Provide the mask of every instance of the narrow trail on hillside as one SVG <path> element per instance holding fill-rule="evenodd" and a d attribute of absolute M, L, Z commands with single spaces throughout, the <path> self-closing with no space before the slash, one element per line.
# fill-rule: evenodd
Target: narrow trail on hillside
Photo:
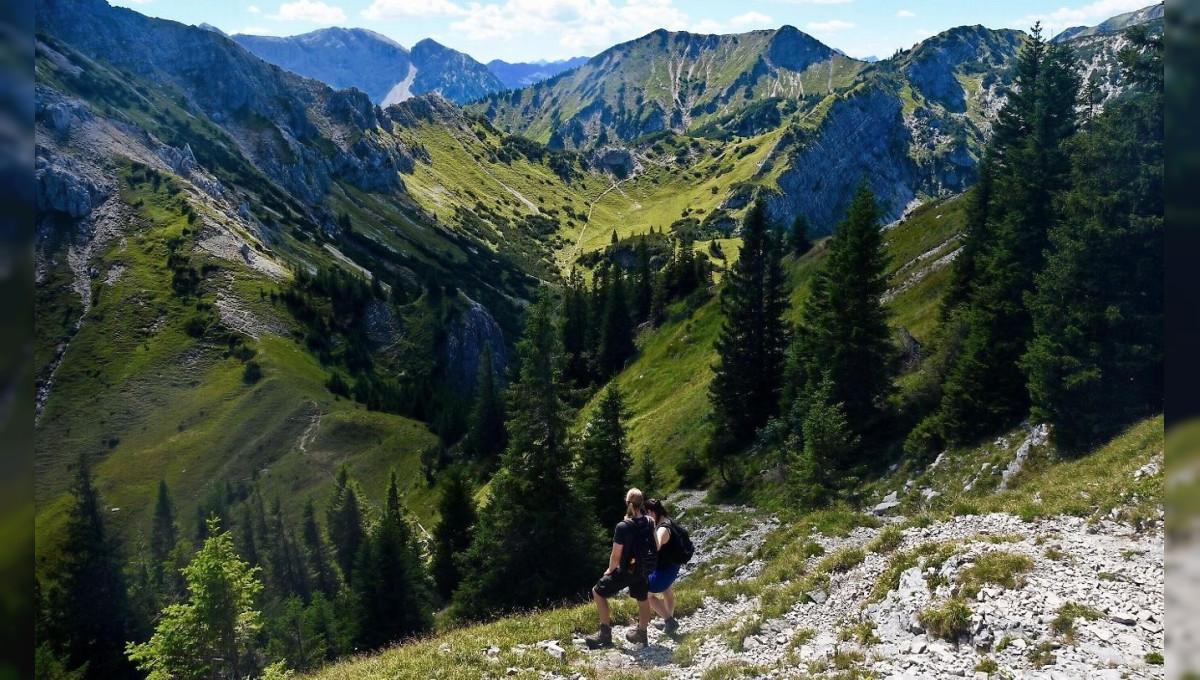
<path fill-rule="evenodd" d="M 589 203 L 589 210 L 583 226 L 577 239 L 575 251 L 575 257 L 578 258 L 581 254 L 584 238 L 591 220 L 595 207 L 607 194 L 615 189 L 625 195 L 620 189 L 620 185 L 633 179 L 633 175 L 624 179 L 616 181 L 597 196 L 594 200 Z"/>

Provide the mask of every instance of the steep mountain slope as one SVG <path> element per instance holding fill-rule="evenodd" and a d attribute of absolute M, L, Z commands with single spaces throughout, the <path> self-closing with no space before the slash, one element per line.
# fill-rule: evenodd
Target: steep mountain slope
<path fill-rule="evenodd" d="M 258 57 L 297 74 L 318 80 L 336 89 L 354 87 L 366 93 L 374 103 L 386 106 L 417 95 L 436 92 L 456 103 L 463 103 L 505 88 L 504 84 L 487 68 L 467 55 L 426 39 L 416 44 L 410 51 L 387 37 L 366 29 L 331 27 L 291 37 L 260 36 L 239 34 L 232 38 Z"/>
<path fill-rule="evenodd" d="M 412 58 L 417 71 L 413 84 L 413 93 L 437 92 L 451 101 L 462 103 L 475 100 L 504 88 L 503 83 L 485 66 L 466 54 L 444 46 L 428 38 L 413 45 Z"/>
<path fill-rule="evenodd" d="M 377 500 L 391 466 L 405 479 L 405 502 L 422 521 L 432 513 L 431 493 L 420 472 L 419 454 L 437 442 L 430 421 L 471 391 L 483 347 L 490 347 L 500 373 L 537 282 L 559 276 L 546 242 L 548 211 L 578 211 L 577 197 L 596 181 L 573 153 L 553 157 L 474 120 L 434 93 L 379 111 L 361 92 L 337 91 L 265 63 L 218 33 L 146 17 L 92 0 L 41 2 L 36 64 L 38 224 L 37 261 L 38 529 L 40 565 L 53 561 L 66 505 L 65 491 L 79 455 L 88 455 L 121 536 L 139 541 L 158 479 L 167 479 L 184 520 L 239 500 L 256 480 L 268 499 L 278 494 L 293 517 L 306 497 L 321 497 L 339 463 L 349 463 Z M 346 310 L 308 277 L 315 272 L 340 271 L 362 306 Z M 369 411 L 362 406 L 374 394 L 402 394 L 422 384 L 446 386 L 386 409 Z M 358 333 L 367 356 L 347 354 L 348 333 Z M 514 187 L 513 193 L 481 188 L 481 175 Z M 338 396 L 330 386 L 334 375 L 349 383 Z"/>
<path fill-rule="evenodd" d="M 588 61 L 588 57 L 575 57 L 558 61 L 520 62 L 512 63 L 497 59 L 490 61 L 486 65 L 501 81 L 507 89 L 517 89 L 530 86 L 558 74 L 575 68 L 582 65 Z"/>
<path fill-rule="evenodd" d="M 1144 8 L 1112 17 L 1093 27 L 1080 26 L 1068 28 L 1056 35 L 1052 40 L 1057 43 L 1077 38 L 1118 33 L 1136 25 L 1163 22 L 1165 8 L 1164 3 L 1159 3 Z"/>
<path fill-rule="evenodd" d="M 367 656 L 340 662 L 306 676 L 317 679 L 474 678 L 501 673 L 517 678 L 566 677 L 626 678 L 631 680 L 762 677 L 848 678 L 1031 677 L 1163 678 L 1163 443 L 1162 418 L 1147 418 L 1084 458 L 1059 461 L 1035 428 L 1019 428 L 984 446 L 948 451 L 940 464 L 898 471 L 879 484 L 904 500 L 886 517 L 847 508 L 774 516 L 759 508 L 705 503 L 697 491 L 668 495 L 667 506 L 692 533 L 697 555 L 683 570 L 676 587 L 680 634 L 669 637 L 651 627 L 648 646 L 624 645 L 622 633 L 637 617 L 630 598 L 613 599 L 615 650 L 588 651 L 580 637 L 595 627 L 595 607 L 588 603 L 516 615 L 486 624 L 464 627 Z M 962 618 L 942 627 L 933 615 L 957 592 L 978 593 L 963 601 Z M 1020 468 L 1003 490 L 996 486 L 1011 463 Z M 963 491 L 963 473 L 987 479 Z"/>
<path fill-rule="evenodd" d="M 863 64 L 845 57 L 791 26 L 736 35 L 706 35 L 660 30 L 602 52 L 577 69 L 520 91 L 495 94 L 472 106 L 501 127 L 560 148 L 579 148 L 621 141 L 664 130 L 686 132 L 710 120 L 742 110 L 756 101 L 774 97 L 803 99 L 821 96 L 851 80 Z"/>
<path fill-rule="evenodd" d="M 392 92 L 397 84 L 407 80 L 412 63 L 409 51 L 385 36 L 365 29 L 347 29 L 332 27 L 290 37 L 261 36 L 241 34 L 232 36 L 235 41 L 255 55 L 294 73 L 321 81 L 335 89 L 355 87 L 367 94 L 373 102 L 385 105 L 399 101 L 414 93 L 406 92 L 402 95 Z"/>

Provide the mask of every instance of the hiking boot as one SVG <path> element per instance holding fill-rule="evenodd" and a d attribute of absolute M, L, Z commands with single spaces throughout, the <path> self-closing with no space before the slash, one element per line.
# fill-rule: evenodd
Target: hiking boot
<path fill-rule="evenodd" d="M 644 646 L 648 646 L 648 636 L 647 629 L 641 628 L 631 628 L 624 637 L 630 644 L 640 644 Z"/>
<path fill-rule="evenodd" d="M 610 648 L 614 646 L 611 634 L 611 627 L 606 625 L 601 625 L 600 630 L 597 634 L 590 636 L 584 638 L 585 643 L 589 649 L 593 649 Z"/>
<path fill-rule="evenodd" d="M 670 636 L 674 635 L 678 629 L 679 624 L 676 618 L 672 617 L 664 621 L 663 631 L 665 635 Z"/>

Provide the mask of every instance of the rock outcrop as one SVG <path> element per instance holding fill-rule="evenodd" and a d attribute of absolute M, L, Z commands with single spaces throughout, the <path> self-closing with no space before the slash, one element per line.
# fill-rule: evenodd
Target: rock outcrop
<path fill-rule="evenodd" d="M 469 394 L 474 390 L 484 349 L 489 346 L 493 355 L 493 369 L 498 380 L 503 380 L 508 366 L 508 357 L 501 328 L 484 306 L 474 301 L 468 301 L 467 306 L 459 312 L 449 325 L 441 351 L 441 359 L 445 374 L 455 389 L 462 394 Z"/>

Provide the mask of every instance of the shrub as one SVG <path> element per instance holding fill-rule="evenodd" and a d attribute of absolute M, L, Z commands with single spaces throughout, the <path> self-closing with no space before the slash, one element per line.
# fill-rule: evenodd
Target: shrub
<path fill-rule="evenodd" d="M 957 641 L 959 637 L 966 635 L 969 631 L 971 610 L 964 600 L 960 598 L 951 598 L 918 613 L 918 621 L 930 634 L 952 642 Z"/>
<path fill-rule="evenodd" d="M 1164 665 L 1164 657 L 1162 653 L 1156 652 L 1150 652 L 1145 655 L 1144 659 L 1147 664 L 1154 665 Z"/>
<path fill-rule="evenodd" d="M 1038 668 L 1056 663 L 1056 656 L 1053 651 L 1053 644 L 1049 642 L 1042 642 L 1029 651 L 1027 657 L 1032 664 Z"/>
<path fill-rule="evenodd" d="M 902 544 L 903 540 L 903 533 L 899 526 L 893 525 L 889 525 L 881 531 L 879 535 L 868 544 L 867 551 L 883 554 L 892 552 Z"/>
<path fill-rule="evenodd" d="M 1094 621 L 1103 617 L 1102 612 L 1088 606 L 1073 602 L 1068 602 L 1060 607 L 1058 615 L 1051 623 L 1051 631 L 1069 641 L 1074 641 L 1075 631 L 1074 621 L 1078 618 L 1083 618 L 1090 621 Z"/>
<path fill-rule="evenodd" d="M 860 548 L 845 548 L 825 558 L 818 567 L 818 571 L 825 572 L 841 573 L 848 571 L 861 563 L 865 558 L 865 553 Z"/>
<path fill-rule="evenodd" d="M 989 657 L 985 657 L 975 666 L 974 671 L 981 672 L 991 675 L 997 673 L 999 670 L 999 665 L 995 660 Z"/>
<path fill-rule="evenodd" d="M 263 372 L 260 364 L 255 361 L 250 361 L 245 365 L 243 373 L 243 381 L 248 384 L 256 384 L 263 376 Z"/>
<path fill-rule="evenodd" d="M 993 551 L 978 556 L 972 566 L 963 571 L 959 578 L 960 587 L 959 594 L 968 598 L 975 598 L 984 583 L 999 585 L 1009 589 L 1020 588 L 1024 583 L 1023 575 L 1034 567 L 1032 559 L 1027 556 L 1001 551 Z"/>

